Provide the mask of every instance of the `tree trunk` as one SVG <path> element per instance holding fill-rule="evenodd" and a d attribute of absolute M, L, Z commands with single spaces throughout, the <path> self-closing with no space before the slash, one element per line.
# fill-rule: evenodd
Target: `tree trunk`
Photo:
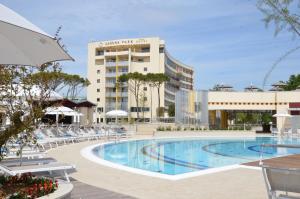
<path fill-rule="evenodd" d="M 160 109 L 160 86 L 158 86 L 158 106 Z"/>

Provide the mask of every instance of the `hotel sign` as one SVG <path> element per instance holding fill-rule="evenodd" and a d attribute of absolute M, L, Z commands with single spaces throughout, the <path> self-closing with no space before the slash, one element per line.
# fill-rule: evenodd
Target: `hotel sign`
<path fill-rule="evenodd" d="M 149 42 L 145 39 L 130 39 L 126 40 L 119 40 L 109 41 L 99 42 L 99 47 L 115 46 L 118 45 L 131 45 L 142 44 L 146 44 Z"/>

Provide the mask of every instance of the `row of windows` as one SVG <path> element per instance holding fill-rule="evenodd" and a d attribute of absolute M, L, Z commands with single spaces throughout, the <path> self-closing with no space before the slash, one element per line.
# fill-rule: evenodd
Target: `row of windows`
<path fill-rule="evenodd" d="M 285 103 L 280 102 L 278 103 L 261 103 L 255 102 L 257 103 L 251 102 L 252 103 L 248 102 L 242 102 L 244 103 L 238 102 L 208 102 L 209 105 L 287 105 L 286 101 Z"/>
<path fill-rule="evenodd" d="M 137 48 L 133 49 L 133 52 L 142 52 L 147 53 L 145 52 L 150 52 L 150 46 L 146 47 Z M 117 51 L 108 50 L 110 49 L 104 50 L 106 51 L 100 49 L 96 49 L 96 53 L 95 51 L 96 56 L 103 55 L 104 55 L 104 52 L 115 52 Z M 119 51 L 126 51 L 130 50 L 127 48 L 123 48 L 125 49 L 119 49 Z"/>
<path fill-rule="evenodd" d="M 148 107 L 131 107 L 130 110 L 132 112 L 147 112 L 151 109 Z"/>
<path fill-rule="evenodd" d="M 188 69 L 184 68 L 177 64 L 167 57 L 166 56 L 166 61 L 167 65 L 168 65 L 174 69 L 179 72 L 183 72 L 191 75 L 193 74 L 193 71 Z"/>
<path fill-rule="evenodd" d="M 150 111 L 150 108 L 148 107 L 132 107 L 130 108 L 131 112 L 146 112 Z M 103 107 L 97 107 L 97 112 L 102 113 L 104 111 Z"/>

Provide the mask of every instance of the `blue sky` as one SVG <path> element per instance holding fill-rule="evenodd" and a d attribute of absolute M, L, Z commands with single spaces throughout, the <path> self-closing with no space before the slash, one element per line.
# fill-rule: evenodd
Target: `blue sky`
<path fill-rule="evenodd" d="M 166 1 L 158 0 L 55 0 L 48 1 L 34 0 L 0 0 L 3 4 L 17 12 L 48 33 L 54 35 L 58 26 L 63 25 L 60 35 L 70 54 L 75 58 L 76 62 L 63 62 L 65 72 L 76 73 L 85 76 L 87 65 L 87 43 L 91 41 L 158 36 L 166 41 L 168 51 L 176 58 L 184 63 L 193 66 L 196 72 L 195 77 L 195 88 L 200 89 L 210 89 L 217 83 L 224 83 L 233 85 L 238 91 L 252 83 L 261 87 L 265 75 L 275 61 L 288 50 L 299 45 L 298 39 L 294 39 L 290 33 L 283 32 L 274 38 L 274 28 L 271 26 L 267 29 L 262 21 L 263 16 L 257 8 L 255 0 L 214 0 L 210 1 L 204 0 L 170 0 Z M 290 56 L 279 64 L 270 77 L 267 84 L 280 80 L 287 80 L 291 74 L 299 73 L 299 51 Z"/>

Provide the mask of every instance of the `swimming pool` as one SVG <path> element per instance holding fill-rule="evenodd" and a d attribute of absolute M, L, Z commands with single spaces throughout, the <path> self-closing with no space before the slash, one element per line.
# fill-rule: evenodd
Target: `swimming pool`
<path fill-rule="evenodd" d="M 186 174 L 187 173 L 214 168 L 218 168 L 254 161 L 260 159 L 260 144 L 300 144 L 300 139 L 285 138 L 287 139 L 268 137 L 234 138 L 206 137 L 208 138 L 191 138 L 169 139 L 155 139 L 143 140 L 125 141 L 117 143 L 111 143 L 92 147 L 91 152 L 95 156 L 111 163 L 131 168 L 163 174 L 170 175 Z M 263 153 L 263 158 L 269 158 L 292 154 L 300 153 L 300 150 L 296 149 L 276 148 L 264 148 Z"/>

